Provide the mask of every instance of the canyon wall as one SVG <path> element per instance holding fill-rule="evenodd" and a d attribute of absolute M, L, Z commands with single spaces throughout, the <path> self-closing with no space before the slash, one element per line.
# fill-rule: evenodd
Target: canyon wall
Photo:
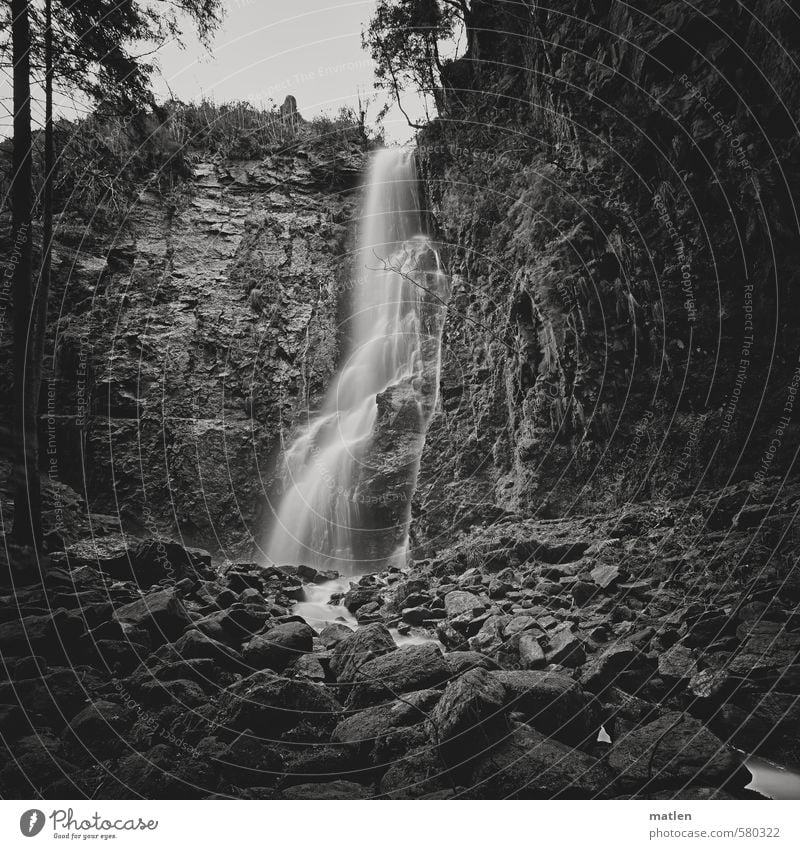
<path fill-rule="evenodd" d="M 339 310 L 349 288 L 347 262 L 357 190 L 366 160 L 363 147 L 302 140 L 258 161 L 196 157 L 192 173 L 177 190 L 165 195 L 146 184 L 117 229 L 61 219 L 54 254 L 54 277 L 41 428 L 49 526 L 70 537 L 69 519 L 82 502 L 96 514 L 107 514 L 108 526 L 96 531 L 119 530 L 150 536 L 164 533 L 230 556 L 251 554 L 282 439 L 318 403 L 335 368 L 339 347 Z M 10 371 L 4 382 L 3 399 L 10 399 Z"/>
<path fill-rule="evenodd" d="M 460 530 L 505 516 L 578 513 L 643 499 L 660 499 L 743 480 L 764 481 L 789 469 L 799 442 L 793 407 L 798 381 L 797 321 L 798 223 L 792 199 L 798 172 L 796 42 L 789 37 L 796 18 L 785 3 L 766 0 L 752 4 L 621 2 L 492 3 L 474 0 L 466 54 L 445 68 L 444 114 L 419 137 L 421 170 L 454 285 L 444 342 L 441 410 L 430 427 L 415 506 L 414 538 L 421 553 L 430 553 Z"/>

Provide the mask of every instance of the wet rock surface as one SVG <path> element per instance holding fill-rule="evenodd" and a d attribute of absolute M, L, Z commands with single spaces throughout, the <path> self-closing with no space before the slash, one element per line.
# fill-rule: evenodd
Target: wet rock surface
<path fill-rule="evenodd" d="M 5 680 L 0 681 L 0 715 L 7 754 L 0 772 L 1 795 L 16 796 L 323 798 L 754 798 L 742 751 L 796 768 L 800 672 L 798 600 L 790 580 L 773 565 L 734 582 L 729 575 L 708 578 L 706 551 L 720 558 L 759 536 L 731 524 L 723 539 L 689 522 L 666 522 L 663 504 L 637 507 L 638 536 L 622 534 L 616 513 L 549 522 L 510 522 L 466 536 L 433 559 L 352 580 L 348 599 L 380 599 L 373 622 L 313 627 L 294 612 L 296 602 L 319 585 L 310 571 L 240 562 L 215 565 L 200 551 L 189 553 L 173 542 L 164 549 L 177 567 L 154 585 L 114 578 L 105 571 L 116 542 L 98 548 L 98 560 L 54 557 L 44 586 L 14 582 L 19 611 L 4 605 L 0 625 Z M 776 509 L 785 516 L 800 492 L 786 487 L 776 494 Z M 617 567 L 626 578 L 598 587 L 599 566 Z M 574 577 L 598 589 L 590 596 L 574 597 Z M 408 604 L 438 613 L 405 621 Z M 62 605 L 48 616 L 45 591 Z M 560 539 L 558 546 L 529 545 L 534 540 Z M 687 514 L 692 505 L 676 502 L 670 508 Z M 447 647 L 443 634 L 466 647 Z M 570 560 L 554 563 L 553 550 Z M 0 597 L 11 597 L 5 582 Z"/>

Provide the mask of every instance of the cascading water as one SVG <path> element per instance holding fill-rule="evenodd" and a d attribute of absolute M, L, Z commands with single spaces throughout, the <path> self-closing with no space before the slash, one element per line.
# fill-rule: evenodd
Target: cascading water
<path fill-rule="evenodd" d="M 277 564 L 302 564 L 350 575 L 367 572 L 404 556 L 413 491 L 427 423 L 435 405 L 439 374 L 440 341 L 447 287 L 436 250 L 424 234 L 414 151 L 394 148 L 373 153 L 369 171 L 355 257 L 346 354 L 319 414 L 304 428 L 285 452 L 284 493 L 276 511 L 265 549 L 268 559 Z"/>

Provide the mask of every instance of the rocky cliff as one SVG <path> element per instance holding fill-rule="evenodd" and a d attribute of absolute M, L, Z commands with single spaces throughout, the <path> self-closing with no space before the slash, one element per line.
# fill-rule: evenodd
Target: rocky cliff
<path fill-rule="evenodd" d="M 664 498 L 737 480 L 762 480 L 790 469 L 799 441 L 793 411 L 797 380 L 797 218 L 792 200 L 797 190 L 797 48 L 789 36 L 795 15 L 784 3 L 765 0 L 752 4 L 621 2 L 492 3 L 474 0 L 466 55 L 447 66 L 443 116 L 421 135 L 420 156 L 433 215 L 448 254 L 454 292 L 445 334 L 441 413 L 431 424 L 417 498 L 415 536 L 429 553 L 456 531 L 504 515 L 560 515 L 650 498 Z"/>
<path fill-rule="evenodd" d="M 93 512 L 109 515 L 109 525 L 149 536 L 165 533 L 218 552 L 250 554 L 282 439 L 306 409 L 313 408 L 334 370 L 338 352 L 338 311 L 347 291 L 347 250 L 365 151 L 358 144 L 323 144 L 310 137 L 254 161 L 197 156 L 191 175 L 174 191 L 164 196 L 148 181 L 115 232 L 62 221 L 55 250 L 45 414 L 41 423 L 50 506 L 49 525 L 69 537 L 69 509 L 85 502 Z"/>

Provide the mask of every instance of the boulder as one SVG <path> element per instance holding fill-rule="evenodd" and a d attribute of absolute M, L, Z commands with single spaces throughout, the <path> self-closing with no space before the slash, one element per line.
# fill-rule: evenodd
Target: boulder
<path fill-rule="evenodd" d="M 371 798 L 367 788 L 355 782 L 343 780 L 338 780 L 333 782 L 300 784 L 289 787 L 282 791 L 281 797 L 288 800 L 355 800 Z"/>
<path fill-rule="evenodd" d="M 608 687 L 617 685 L 619 678 L 627 673 L 640 669 L 647 664 L 647 660 L 635 646 L 623 642 L 612 646 L 589 660 L 582 668 L 580 680 L 582 685 L 585 689 L 597 694 L 601 693 Z"/>
<path fill-rule="evenodd" d="M 391 699 L 398 694 L 434 687 L 446 681 L 451 676 L 451 671 L 438 646 L 432 643 L 426 643 L 405 647 L 378 657 L 359 666 L 355 673 L 354 684 L 347 702 L 347 707 L 357 707 Z"/>
<path fill-rule="evenodd" d="M 681 643 L 677 643 L 658 656 L 658 674 L 668 683 L 682 682 L 687 683 L 697 672 L 697 660 L 694 651 Z"/>
<path fill-rule="evenodd" d="M 515 724 L 508 736 L 478 758 L 471 776 L 467 798 L 512 799 L 578 799 L 583 800 L 607 798 L 613 795 L 614 777 L 610 770 L 600 761 L 583 752 L 553 740 L 524 724 Z"/>
<path fill-rule="evenodd" d="M 432 713 L 428 725 L 429 735 L 438 746 L 442 756 L 451 766 L 463 763 L 478 751 L 482 750 L 489 742 L 500 738 L 506 727 L 504 708 L 506 701 L 506 687 L 491 674 L 482 668 L 470 670 L 448 684 Z"/>
<path fill-rule="evenodd" d="M 247 728 L 223 749 L 216 759 L 225 778 L 233 784 L 240 787 L 267 786 L 274 784 L 284 771 L 284 762 L 273 741 L 260 738 Z"/>
<path fill-rule="evenodd" d="M 424 724 L 432 708 L 442 694 L 434 690 L 424 690 L 408 694 L 402 699 L 385 704 L 371 707 L 348 716 L 335 727 L 331 738 L 333 742 L 345 744 L 362 760 L 367 760 L 377 744 L 384 738 L 396 736 L 399 729 L 403 729 Z"/>
<path fill-rule="evenodd" d="M 116 609 L 114 617 L 118 622 L 146 629 L 153 640 L 159 645 L 176 639 L 190 623 L 190 617 L 180 600 L 175 589 L 165 589 L 147 594 L 140 599 Z"/>
<path fill-rule="evenodd" d="M 573 633 L 571 624 L 563 623 L 548 634 L 549 647 L 546 652 L 547 662 L 570 667 L 576 667 L 582 665 L 586 658 L 584 646 L 581 640 Z"/>
<path fill-rule="evenodd" d="M 617 582 L 623 579 L 623 574 L 619 567 L 609 564 L 603 564 L 594 568 L 591 572 L 591 577 L 593 582 L 602 589 L 607 589 L 613 586 Z"/>
<path fill-rule="evenodd" d="M 444 656 L 450 668 L 453 678 L 470 669 L 481 668 L 491 671 L 498 669 L 498 665 L 496 661 L 476 651 L 449 651 Z"/>
<path fill-rule="evenodd" d="M 107 700 L 99 699 L 82 710 L 70 721 L 68 729 L 70 736 L 84 746 L 96 747 L 100 745 L 116 744 L 122 742 L 121 737 L 133 724 L 135 717 L 134 711 L 129 707 Z"/>
<path fill-rule="evenodd" d="M 532 671 L 500 671 L 491 673 L 492 677 L 502 685 L 505 692 L 504 701 L 508 709 L 522 716 L 527 723 L 541 732 L 573 745 L 577 745 L 596 737 L 599 724 L 592 708 L 593 700 L 574 679 L 562 672 Z"/>
<path fill-rule="evenodd" d="M 478 615 L 486 608 L 486 604 L 472 593 L 460 590 L 454 590 L 446 594 L 444 601 L 445 608 L 448 618 L 454 618 L 467 614 L 471 617 Z"/>
<path fill-rule="evenodd" d="M 289 622 L 272 628 L 265 633 L 254 637 L 243 648 L 243 656 L 246 663 L 256 669 L 272 669 L 280 672 L 301 655 L 312 651 L 315 634 L 312 628 L 303 622 Z"/>
<path fill-rule="evenodd" d="M 380 781 L 378 798 L 401 799 L 422 799 L 430 795 L 453 789 L 454 783 L 447 766 L 437 754 L 436 750 L 428 745 L 412 750 L 393 764 L 386 772 Z"/>
<path fill-rule="evenodd" d="M 543 650 L 536 634 L 528 633 L 524 633 L 519 636 L 518 648 L 520 663 L 523 669 L 531 670 L 542 669 L 547 663 L 544 650 Z"/>
<path fill-rule="evenodd" d="M 332 651 L 330 663 L 330 668 L 340 685 L 346 688 L 354 681 L 359 667 L 373 659 L 398 649 L 388 629 L 382 623 L 373 623 L 360 628 L 336 644 Z"/>
<path fill-rule="evenodd" d="M 326 649 L 330 649 L 334 647 L 345 638 L 353 634 L 353 629 L 345 624 L 337 622 L 333 622 L 326 625 L 320 633 L 319 638 L 321 643 Z"/>
<path fill-rule="evenodd" d="M 741 789 L 749 783 L 750 775 L 743 765 L 743 760 L 697 719 L 679 712 L 670 712 L 647 724 L 637 727 L 614 743 L 608 755 L 608 764 L 617 775 L 620 788 L 632 787 L 643 788 L 678 787 L 692 784 Z"/>
<path fill-rule="evenodd" d="M 331 726 L 342 709 L 324 685 L 300 680 L 283 678 L 270 671 L 260 671 L 226 688 L 220 698 L 219 723 L 229 729 L 241 731 L 248 729 L 269 729 L 270 736 L 291 728 L 302 722 L 314 726 Z"/>

